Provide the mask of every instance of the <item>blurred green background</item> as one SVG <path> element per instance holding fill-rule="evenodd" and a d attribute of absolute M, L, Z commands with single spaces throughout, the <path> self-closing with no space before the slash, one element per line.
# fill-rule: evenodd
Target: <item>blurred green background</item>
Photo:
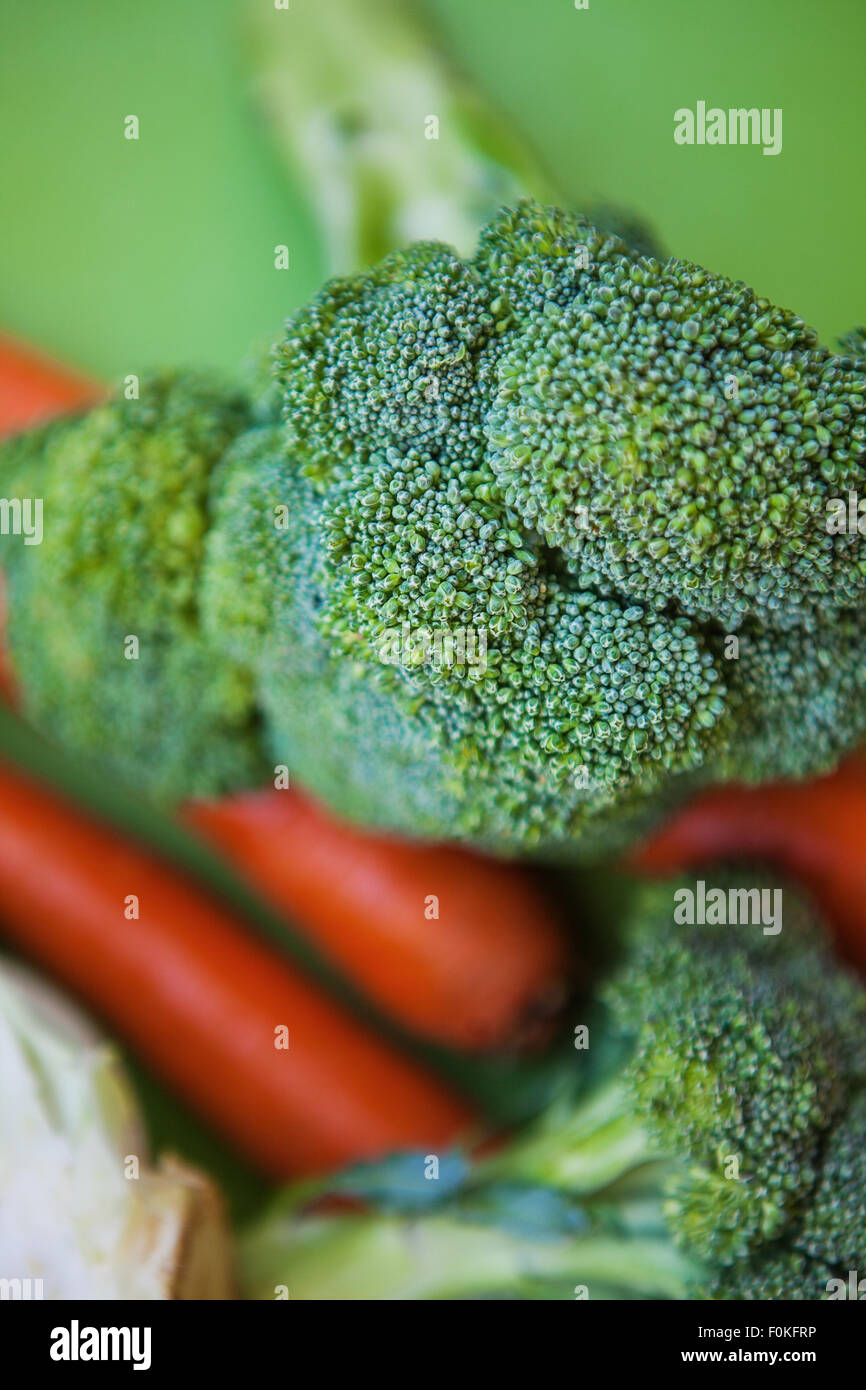
<path fill-rule="evenodd" d="M 315 288 L 322 264 L 313 221 L 299 185 L 292 186 L 266 139 L 247 94 L 238 0 L 40 0 L 38 6 L 0 0 L 0 147 L 2 154 L 0 324 L 107 379 L 162 362 L 199 360 L 229 367 Z M 538 145 L 576 205 L 595 198 L 616 199 L 649 217 L 669 249 L 740 278 L 809 319 L 828 343 L 866 315 L 862 249 L 866 191 L 862 159 L 866 9 L 863 0 L 703 0 L 590 0 L 590 9 L 577 12 L 571 0 L 426 0 L 449 46 L 467 70 Z M 677 147 L 673 141 L 673 110 L 703 100 L 718 106 L 782 107 L 785 145 L 777 158 L 764 157 L 758 147 Z M 286 242 L 293 252 L 290 272 L 273 270 L 273 246 Z M 139 142 L 122 139 L 123 117 L 132 112 L 142 121 Z M 326 5 L 328 0 L 291 0 L 291 6 Z"/>

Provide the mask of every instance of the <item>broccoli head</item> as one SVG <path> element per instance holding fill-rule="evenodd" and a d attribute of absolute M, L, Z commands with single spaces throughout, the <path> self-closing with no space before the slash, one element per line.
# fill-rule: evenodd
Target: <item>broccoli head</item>
<path fill-rule="evenodd" d="M 286 1194 L 243 1247 L 249 1290 L 255 1295 L 290 1277 L 293 1297 L 403 1297 L 471 1296 L 573 1298 L 575 1283 L 588 1285 L 591 1297 L 826 1299 L 866 1258 L 866 1195 L 863 1142 L 866 1113 L 866 990 L 835 958 L 810 905 L 792 888 L 754 870 L 706 875 L 707 917 L 718 925 L 685 923 L 675 909 L 684 888 L 695 894 L 696 884 L 665 883 L 639 889 L 621 941 L 621 954 L 603 990 L 605 1013 L 590 1024 L 584 1090 L 569 1082 L 530 1126 L 488 1157 L 469 1161 L 459 1155 L 442 1157 L 439 1182 L 424 1181 L 424 1157 L 411 1155 L 323 1180 L 319 1189 Z M 330 1192 L 360 1198 L 369 1209 L 361 1215 L 305 1213 L 305 1203 Z M 758 908 L 772 901 L 769 918 Z"/>
<path fill-rule="evenodd" d="M 525 202 L 495 218 L 468 261 L 443 244 L 417 243 L 357 275 L 332 281 L 289 321 L 268 386 L 257 355 L 244 399 L 197 377 L 161 377 L 142 385 L 140 401 L 115 400 L 82 419 L 6 448 L 7 478 L 42 480 L 51 518 L 43 546 L 7 545 L 12 585 L 12 649 L 30 715 L 60 740 L 91 754 L 111 723 L 114 768 L 168 798 L 245 784 L 266 752 L 347 817 L 411 834 L 468 840 L 500 852 L 591 858 L 620 848 L 698 786 L 731 778 L 755 781 L 827 771 L 866 731 L 866 566 L 856 533 L 838 525 L 838 502 L 866 484 L 866 360 L 827 352 L 799 318 L 688 262 L 658 260 L 579 217 Z M 138 637 L 138 660 L 126 660 L 124 639 Z"/>
<path fill-rule="evenodd" d="M 467 838 L 497 850 L 592 855 L 615 848 L 697 785 L 726 778 L 800 777 L 830 768 L 866 727 L 865 563 L 855 535 L 831 533 L 826 524 L 830 500 L 866 483 L 866 369 L 853 358 L 829 354 L 802 321 L 736 284 L 683 261 L 658 262 L 571 215 L 525 202 L 487 227 L 472 261 L 430 242 L 394 254 L 361 275 L 333 281 L 290 321 L 276 360 L 285 416 L 283 446 L 260 434 L 260 465 L 245 470 L 242 505 L 225 507 L 206 545 L 215 557 L 210 591 L 223 596 L 217 628 L 229 635 L 258 575 L 270 614 L 247 645 L 229 636 L 232 653 L 255 671 L 271 752 L 346 815 L 411 833 Z M 266 528 L 279 502 L 288 522 L 277 538 L 256 528 L 257 573 L 246 554 L 252 515 Z M 248 582 L 234 582 L 229 555 Z"/>
<path fill-rule="evenodd" d="M 141 379 L 138 399 L 113 399 L 79 419 L 59 423 L 8 445 L 2 461 L 7 484 L 44 498 L 44 534 L 40 545 L 25 546 L 13 535 L 4 541 L 3 562 L 9 582 L 9 644 L 21 687 L 24 710 L 38 727 L 103 770 L 162 799 L 211 792 L 257 780 L 261 774 L 252 679 L 205 638 L 200 621 L 199 586 L 211 474 L 236 435 L 248 426 L 247 407 L 242 399 L 205 376 L 165 374 Z"/>

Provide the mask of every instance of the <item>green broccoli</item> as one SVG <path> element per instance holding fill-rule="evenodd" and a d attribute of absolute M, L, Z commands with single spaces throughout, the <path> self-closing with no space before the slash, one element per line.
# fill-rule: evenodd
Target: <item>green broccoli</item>
<path fill-rule="evenodd" d="M 673 910 L 683 883 L 657 884 L 639 891 L 621 944 L 622 954 L 603 990 L 605 1014 L 590 1026 L 587 1070 L 596 1073 L 581 1095 L 568 1088 L 521 1134 L 487 1158 L 442 1155 L 438 1180 L 427 1180 L 429 1156 L 408 1155 L 288 1190 L 246 1240 L 243 1252 L 248 1293 L 271 1297 L 274 1284 L 287 1283 L 293 1298 L 471 1296 L 569 1298 L 584 1284 L 592 1297 L 828 1298 L 828 1283 L 866 1262 L 866 1162 L 863 1151 L 866 1099 L 866 991 L 836 960 L 810 907 L 795 891 L 751 872 L 708 875 L 707 902 L 720 890 L 724 904 L 770 884 L 783 895 L 769 935 L 759 914 L 724 913 L 725 925 L 686 925 Z M 329 1193 L 359 1197 L 368 1207 L 362 1214 L 323 1212 L 315 1203 Z"/>
<path fill-rule="evenodd" d="M 110 721 L 123 736 L 112 765 L 167 799 L 246 784 L 267 754 L 347 817 L 411 834 L 468 840 L 500 852 L 591 858 L 623 846 L 694 789 L 718 780 L 801 777 L 829 769 L 866 732 L 866 567 L 857 536 L 827 526 L 830 504 L 866 483 L 866 361 L 829 354 L 798 318 L 687 262 L 654 260 L 578 217 L 524 201 L 489 224 L 471 261 L 439 243 L 418 243 L 358 275 L 332 281 L 289 321 L 270 388 L 255 361 L 249 403 L 189 379 L 143 387 L 141 401 L 109 404 L 36 447 L 52 518 L 45 544 L 13 557 L 12 649 L 32 719 L 69 746 L 91 753 Z M 138 667 L 117 656 L 128 633 L 142 638 Z M 8 477 L 21 476 L 21 445 L 7 459 Z"/>
<path fill-rule="evenodd" d="M 253 689 L 249 675 L 234 665 L 202 635 L 198 594 L 211 474 L 234 437 L 249 424 L 244 400 L 203 375 L 164 375 L 141 379 L 138 399 L 114 399 L 79 419 L 61 422 L 11 443 L 3 454 L 4 479 L 19 491 L 42 496 L 45 516 L 42 544 L 27 548 L 15 535 L 4 539 L 3 564 L 9 587 L 9 644 L 21 686 L 24 710 L 39 728 L 104 771 L 166 800 L 260 781 L 262 769 Z"/>
<path fill-rule="evenodd" d="M 243 504 L 223 512 L 207 544 L 206 586 L 219 605 L 218 629 L 231 634 L 233 595 L 242 591 L 226 558 L 233 553 L 251 584 L 247 518 L 278 492 L 291 516 L 277 562 L 260 567 L 271 616 L 248 645 L 231 638 L 231 653 L 255 671 L 271 752 L 350 817 L 412 833 L 466 838 L 497 850 L 593 855 L 618 847 L 694 787 L 727 778 L 800 777 L 830 768 L 866 728 L 866 568 L 856 536 L 829 533 L 829 501 L 866 482 L 866 370 L 851 357 L 833 357 L 800 320 L 695 265 L 643 256 L 579 218 L 524 202 L 487 227 L 471 262 L 432 242 L 392 254 L 365 274 L 333 281 L 290 321 L 277 360 L 287 438 L 278 458 L 263 435 L 259 473 L 247 472 Z"/>

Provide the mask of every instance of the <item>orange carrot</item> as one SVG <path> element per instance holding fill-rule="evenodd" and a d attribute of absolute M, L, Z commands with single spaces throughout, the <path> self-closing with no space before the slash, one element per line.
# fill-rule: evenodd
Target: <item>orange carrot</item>
<path fill-rule="evenodd" d="M 508 1044 L 541 1042 L 548 1033 L 553 1009 L 562 1001 L 567 964 L 565 944 L 547 904 L 526 871 L 456 847 L 416 843 L 367 833 L 338 821 L 307 796 L 293 790 L 270 790 L 187 806 L 185 818 L 226 856 L 263 898 L 290 916 L 367 994 L 408 1027 L 441 1042 L 466 1049 L 490 1049 Z"/>
<path fill-rule="evenodd" d="M 92 404 L 104 394 L 104 389 L 82 376 L 49 360 L 30 348 L 5 335 L 0 335 L 0 437 L 37 425 L 57 415 L 76 410 Z"/>
<path fill-rule="evenodd" d="M 435 1079 L 361 1026 L 275 952 L 260 944 L 245 925 L 162 861 L 78 811 L 44 787 L 0 763 L 0 930 L 103 1013 L 125 1040 L 250 1159 L 275 1178 L 316 1171 L 406 1148 L 435 1149 L 456 1139 L 471 1121 L 467 1109 Z"/>

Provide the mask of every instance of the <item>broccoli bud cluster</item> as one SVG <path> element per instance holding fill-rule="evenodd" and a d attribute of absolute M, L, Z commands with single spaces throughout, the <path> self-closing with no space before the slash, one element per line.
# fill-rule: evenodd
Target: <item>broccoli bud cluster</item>
<path fill-rule="evenodd" d="M 290 321 L 277 357 L 285 430 L 284 495 L 309 486 L 321 502 L 297 520 L 316 556 L 316 597 L 300 630 L 274 627 L 266 644 L 269 681 L 279 672 L 280 701 L 267 695 L 272 744 L 305 778 L 356 816 L 412 832 L 465 836 L 499 849 L 594 854 L 623 840 L 683 792 L 712 779 L 800 776 L 830 767 L 864 727 L 864 562 L 856 535 L 829 533 L 828 501 L 866 484 L 866 374 L 862 361 L 829 353 L 799 318 L 756 297 L 747 287 L 672 258 L 663 264 L 571 215 L 523 202 L 488 226 L 470 263 L 440 245 L 420 244 L 357 276 L 332 282 Z M 383 634 L 483 631 L 485 663 L 434 662 L 417 641 L 397 665 L 381 660 Z M 320 652 L 317 712 L 305 715 L 309 673 L 291 654 L 300 641 Z M 360 723 L 375 706 L 383 742 L 357 741 L 343 705 L 348 688 Z M 418 761 L 404 730 L 411 717 L 428 755 Z"/>

